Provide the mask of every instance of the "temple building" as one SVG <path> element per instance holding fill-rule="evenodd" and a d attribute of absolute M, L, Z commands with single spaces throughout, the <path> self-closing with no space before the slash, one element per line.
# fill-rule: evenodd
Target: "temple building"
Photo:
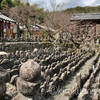
<path fill-rule="evenodd" d="M 8 39 L 17 37 L 16 36 L 17 30 L 17 26 L 16 21 L 6 16 L 1 13 L 0 14 L 0 39 L 4 39 L 7 38 Z"/>

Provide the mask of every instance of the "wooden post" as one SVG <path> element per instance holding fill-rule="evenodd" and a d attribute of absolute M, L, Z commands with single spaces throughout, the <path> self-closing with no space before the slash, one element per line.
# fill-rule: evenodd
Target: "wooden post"
<path fill-rule="evenodd" d="M 2 19 L 1 30 L 1 41 L 3 38 L 3 21 Z"/>
<path fill-rule="evenodd" d="M 94 31 L 95 35 L 97 35 L 96 32 L 96 22 L 95 24 L 95 30 L 94 28 L 95 32 Z"/>

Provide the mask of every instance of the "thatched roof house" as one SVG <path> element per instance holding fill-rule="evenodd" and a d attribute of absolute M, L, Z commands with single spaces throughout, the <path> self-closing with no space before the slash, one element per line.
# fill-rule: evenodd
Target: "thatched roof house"
<path fill-rule="evenodd" d="M 90 30 L 90 33 L 97 34 L 99 35 L 100 33 L 100 13 L 76 13 L 78 14 L 73 14 L 70 20 L 73 22 L 73 21 L 80 22 L 79 27 L 79 33 L 82 33 L 82 29 L 83 27 L 83 31 L 86 33 L 89 33 Z"/>
<path fill-rule="evenodd" d="M 76 24 L 77 28 L 77 32 L 80 34 L 89 34 L 86 36 L 92 37 L 96 37 L 100 36 L 100 13 L 75 13 L 77 14 L 73 14 L 70 20 L 72 21 L 70 22 L 78 22 L 78 24 Z"/>
<path fill-rule="evenodd" d="M 79 13 L 77 14 L 73 14 L 71 18 L 72 21 L 77 20 L 100 20 L 100 13 Z"/>

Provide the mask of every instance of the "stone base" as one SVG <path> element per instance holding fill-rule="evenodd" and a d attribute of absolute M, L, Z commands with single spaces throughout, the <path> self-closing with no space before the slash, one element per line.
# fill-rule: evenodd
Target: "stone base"
<path fill-rule="evenodd" d="M 6 91 L 6 87 L 5 82 L 4 84 L 0 84 L 0 98 L 4 96 Z"/>
<path fill-rule="evenodd" d="M 33 83 L 25 81 L 19 77 L 17 79 L 17 84 L 16 82 L 17 86 L 17 90 L 21 93 L 26 96 L 33 96 L 37 94 L 39 90 L 39 84 L 37 83 Z"/>
<path fill-rule="evenodd" d="M 34 99 L 30 97 L 31 98 L 27 97 L 26 97 L 20 93 L 17 93 L 19 94 L 12 99 L 13 100 L 34 100 Z"/>

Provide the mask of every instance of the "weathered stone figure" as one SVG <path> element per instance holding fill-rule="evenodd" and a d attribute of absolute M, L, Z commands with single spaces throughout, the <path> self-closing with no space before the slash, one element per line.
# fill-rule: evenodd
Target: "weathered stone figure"
<path fill-rule="evenodd" d="M 9 80 L 10 76 L 9 78 L 9 73 L 1 67 L 0 68 L 0 98 L 1 98 L 5 95 L 6 89 L 6 84 L 5 83 Z"/>
<path fill-rule="evenodd" d="M 30 59 L 31 60 L 29 60 L 22 65 L 20 69 L 20 77 L 17 78 L 17 84 L 16 82 L 17 86 L 17 89 L 19 93 L 15 98 L 12 99 L 14 100 L 39 100 L 34 98 L 38 97 L 39 89 L 40 89 L 40 85 L 41 71 L 41 67 L 37 63 Z"/>

